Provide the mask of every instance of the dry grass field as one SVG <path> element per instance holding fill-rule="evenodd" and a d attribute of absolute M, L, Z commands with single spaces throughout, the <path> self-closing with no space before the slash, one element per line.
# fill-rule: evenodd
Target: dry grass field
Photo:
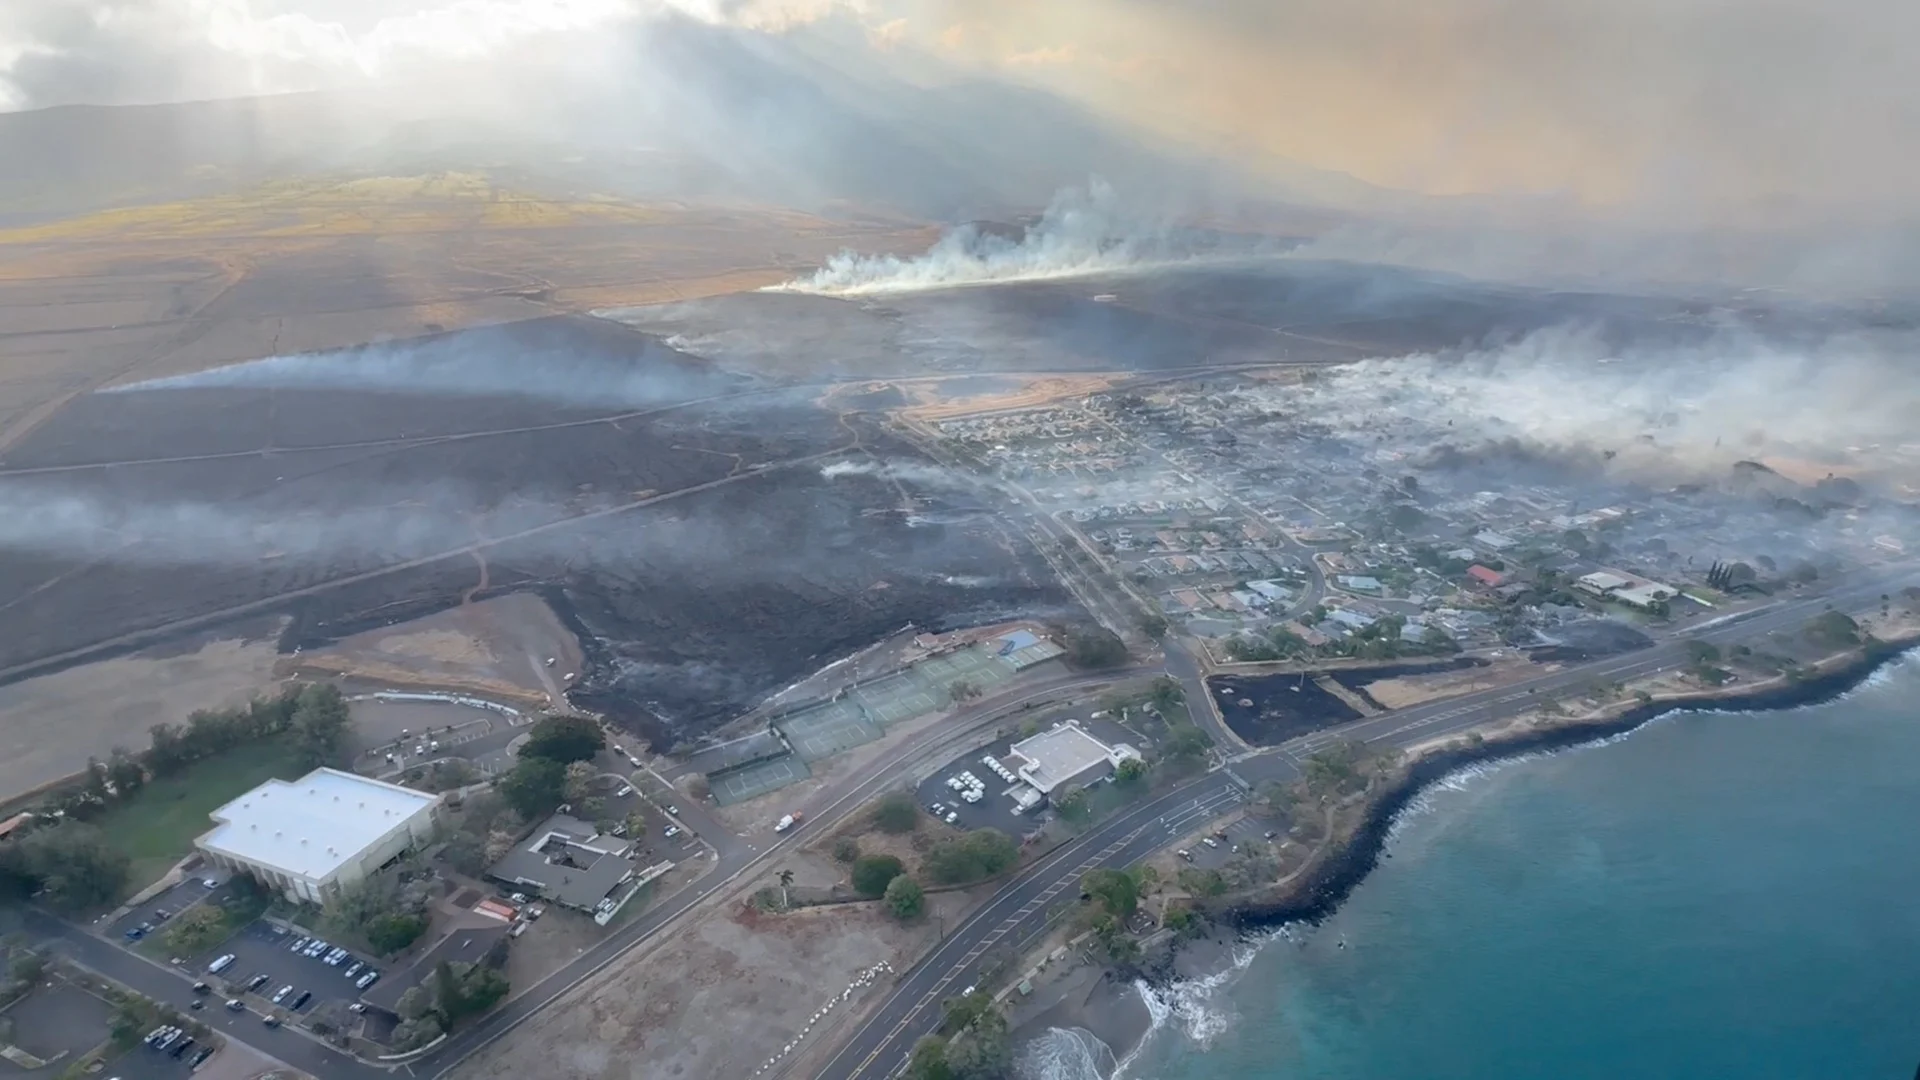
<path fill-rule="evenodd" d="M 926 231 L 908 226 L 854 226 L 774 208 L 642 204 L 588 196 L 550 198 L 503 190 L 472 173 L 427 176 L 285 181 L 236 194 L 115 209 L 0 231 L 0 453 L 74 396 L 103 385 L 277 354 L 311 351 L 597 308 L 699 298 L 775 283 L 845 247 L 905 251 L 925 245 Z"/>

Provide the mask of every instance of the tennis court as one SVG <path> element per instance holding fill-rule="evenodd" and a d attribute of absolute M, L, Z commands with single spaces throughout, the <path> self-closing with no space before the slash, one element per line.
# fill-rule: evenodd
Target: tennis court
<path fill-rule="evenodd" d="M 710 789 L 715 802 L 722 807 L 741 803 L 787 786 L 811 775 L 806 763 L 797 756 L 789 755 L 749 765 L 709 779 Z"/>
<path fill-rule="evenodd" d="M 851 700 L 843 699 L 793 714 L 775 722 L 797 754 L 807 762 L 817 761 L 881 738 L 881 730 L 862 716 L 860 706 Z"/>

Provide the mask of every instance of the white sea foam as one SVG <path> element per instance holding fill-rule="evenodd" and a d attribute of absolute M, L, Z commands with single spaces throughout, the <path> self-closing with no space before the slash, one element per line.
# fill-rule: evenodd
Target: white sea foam
<path fill-rule="evenodd" d="M 1230 1029 L 1238 1015 L 1233 1010 L 1228 992 L 1268 944 L 1276 940 L 1293 940 L 1298 931 L 1284 926 L 1239 940 L 1231 947 L 1229 967 L 1202 977 L 1177 981 L 1157 988 L 1140 979 L 1134 984 L 1150 1016 L 1149 1028 L 1138 1044 L 1118 1065 L 1113 1077 L 1125 1077 L 1150 1042 L 1163 1030 L 1172 1030 L 1202 1049 L 1209 1047 L 1221 1034 Z"/>
<path fill-rule="evenodd" d="M 1103 1080 L 1116 1075 L 1118 1066 L 1111 1048 L 1091 1032 L 1079 1027 L 1069 1028 L 1051 1028 L 1022 1046 L 1015 1061 L 1014 1074 L 1020 1080 Z"/>

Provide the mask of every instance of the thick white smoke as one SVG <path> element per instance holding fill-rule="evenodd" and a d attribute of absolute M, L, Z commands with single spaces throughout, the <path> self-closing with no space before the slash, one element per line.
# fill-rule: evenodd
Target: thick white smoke
<path fill-rule="evenodd" d="M 1804 345 L 1782 344 L 1730 329 L 1696 345 L 1611 346 L 1587 329 L 1565 328 L 1536 333 L 1512 344 L 1458 356 L 1420 355 L 1359 363 L 1328 373 L 1308 392 L 1307 416 L 1337 426 L 1369 431 L 1405 423 L 1416 424 L 1465 449 L 1480 441 L 1514 440 L 1538 448 L 1580 449 L 1618 454 L 1617 466 L 1718 470 L 1742 459 L 1788 458 L 1829 462 L 1884 458 L 1920 430 L 1920 387 L 1902 364 L 1898 343 L 1844 336 Z"/>
<path fill-rule="evenodd" d="M 834 256 L 825 267 L 811 275 L 766 290 L 841 296 L 874 295 L 1065 278 L 1149 268 L 1174 261 L 1164 242 L 1165 224 L 1128 210 L 1110 185 L 1097 179 L 1084 188 L 1059 191 L 1040 219 L 1017 240 L 968 224 L 946 233 L 926 254 L 906 259 L 893 256 L 865 256 L 849 251 Z"/>
<path fill-rule="evenodd" d="M 682 401 L 723 393 L 731 384 L 724 376 L 674 366 L 663 349 L 660 361 L 648 356 L 612 357 L 574 350 L 538 348 L 499 340 L 477 340 L 466 336 L 309 354 L 282 355 L 112 388 L 111 392 L 214 388 L 360 391 L 470 397 L 503 396 L 536 398 L 564 405 L 594 407 L 638 407 Z"/>
<path fill-rule="evenodd" d="M 489 536 L 511 535 L 567 516 L 563 507 L 529 502 L 476 510 L 472 499 L 454 491 L 368 493 L 369 500 L 383 505 L 354 508 L 330 507 L 306 511 L 233 508 L 200 501 L 140 502 L 89 492 L 76 493 L 38 484 L 0 485 L 0 548 L 70 558 L 106 558 L 120 563 L 159 566 L 233 565 L 267 561 L 323 562 L 332 565 L 417 558 L 452 550 Z"/>

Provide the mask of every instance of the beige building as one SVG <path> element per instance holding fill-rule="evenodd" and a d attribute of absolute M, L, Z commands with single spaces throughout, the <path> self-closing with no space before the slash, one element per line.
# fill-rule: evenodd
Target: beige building
<path fill-rule="evenodd" d="M 216 865 L 247 874 L 296 901 L 324 903 L 342 890 L 431 839 L 440 823 L 441 797 L 324 767 L 294 782 L 271 780 L 211 812 L 217 827 L 196 839 L 196 846 Z"/>

